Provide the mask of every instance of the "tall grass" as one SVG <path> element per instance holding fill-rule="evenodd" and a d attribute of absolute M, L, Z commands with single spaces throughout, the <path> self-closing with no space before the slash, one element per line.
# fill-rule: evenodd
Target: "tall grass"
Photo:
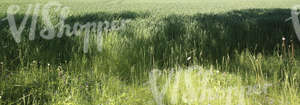
<path fill-rule="evenodd" d="M 88 54 L 83 52 L 83 35 L 77 36 L 57 38 L 50 40 L 45 40 L 38 36 L 32 41 L 28 41 L 28 33 L 22 34 L 22 40 L 20 44 L 15 43 L 7 24 L 0 24 L 1 39 L 0 64 L 0 104 L 76 104 L 81 105 L 98 104 L 113 105 L 119 104 L 126 105 L 157 104 L 151 90 L 151 80 L 149 83 L 149 71 L 156 69 L 163 71 L 163 76 L 158 78 L 158 87 L 164 87 L 165 81 L 171 81 L 163 100 L 163 104 L 191 104 L 195 105 L 204 104 L 220 105 L 227 104 L 240 104 L 251 105 L 262 104 L 266 105 L 283 104 L 296 105 L 300 103 L 298 90 L 299 84 L 298 48 L 299 43 L 294 42 L 295 57 L 286 56 L 285 53 L 291 54 L 289 47 L 282 51 L 288 44 L 282 47 L 282 36 L 295 40 L 292 24 L 284 21 L 290 14 L 289 9 L 246 9 L 214 14 L 199 14 L 189 15 L 177 14 L 157 15 L 149 13 L 130 12 L 110 13 L 103 12 L 91 14 L 73 15 L 67 19 L 67 23 L 80 22 L 127 19 L 131 19 L 124 29 L 103 32 L 103 44 L 101 52 L 97 52 L 97 44 L 92 36 Z M 267 91 L 261 92 L 264 84 L 271 84 Z M 174 75 L 167 80 L 171 68 L 175 69 Z M 259 86 L 253 90 L 242 88 L 248 86 Z M 20 21 L 24 15 L 19 13 L 16 20 Z M 39 31 L 44 24 L 39 21 Z M 190 69 L 194 65 L 201 65 Z M 26 32 L 30 30 L 25 28 Z"/>

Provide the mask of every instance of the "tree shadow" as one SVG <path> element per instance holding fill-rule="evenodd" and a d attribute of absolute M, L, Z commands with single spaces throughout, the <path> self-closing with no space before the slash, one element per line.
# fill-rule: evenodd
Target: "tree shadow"
<path fill-rule="evenodd" d="M 288 39 L 297 40 L 294 31 L 294 29 L 291 22 L 284 21 L 291 16 L 289 9 L 246 9 L 244 10 L 237 10 L 219 14 L 197 14 L 190 16 L 174 15 L 170 15 L 160 20 L 156 26 L 153 30 L 153 37 L 149 41 L 154 47 L 155 52 L 154 57 L 157 58 L 163 62 L 168 62 L 162 60 L 171 58 L 172 56 L 180 54 L 185 57 L 180 58 L 183 64 L 188 56 L 193 56 L 199 59 L 209 59 L 213 62 L 216 60 L 221 60 L 223 56 L 231 55 L 233 56 L 235 51 L 244 51 L 247 49 L 254 53 L 263 52 L 266 54 L 270 54 L 277 50 L 278 46 L 282 43 L 282 37 L 284 36 Z"/>
<path fill-rule="evenodd" d="M 138 66 L 137 72 L 142 73 L 146 71 L 139 71 L 141 70 L 150 70 L 154 68 L 162 69 L 175 67 L 179 65 L 186 66 L 193 64 L 193 63 L 206 65 L 215 64 L 222 64 L 225 58 L 230 57 L 233 61 L 238 53 L 248 51 L 253 54 L 263 53 L 266 56 L 270 56 L 279 51 L 279 53 L 283 35 L 289 40 L 294 40 L 294 45 L 298 48 L 300 44 L 298 43 L 292 23 L 284 21 L 291 16 L 289 9 L 276 9 L 250 9 L 238 10 L 217 14 L 206 14 L 184 15 L 173 14 L 167 16 L 163 16 L 159 19 L 152 21 L 153 24 L 147 26 L 151 34 L 144 38 L 138 37 L 129 37 L 130 42 L 128 42 L 126 46 L 118 51 L 125 56 L 126 62 L 130 62 L 128 68 L 119 67 L 126 70 L 123 71 L 129 70 L 133 66 L 147 64 L 146 66 Z M 127 31 L 118 34 L 126 34 L 120 36 L 140 36 L 139 33 L 132 32 L 133 30 L 126 28 L 125 31 Z M 122 76 L 130 76 L 130 73 L 126 73 Z M 190 56 L 193 60 L 187 60 Z M 246 69 L 250 67 L 242 67 Z M 262 71 L 267 73 L 268 71 Z"/>
<path fill-rule="evenodd" d="M 66 19 L 66 23 L 71 24 L 75 22 L 86 23 L 84 22 L 111 21 L 121 19 L 134 19 L 141 18 L 146 20 L 150 25 L 139 26 L 140 22 L 130 23 L 131 27 L 125 27 L 127 28 L 116 33 L 124 38 L 129 38 L 130 41 L 119 47 L 118 52 L 121 57 L 125 59 L 128 67 L 125 71 L 130 69 L 131 66 L 139 64 L 144 65 L 139 69 L 148 69 L 154 67 L 163 68 L 174 67 L 174 65 L 187 65 L 193 61 L 186 61 L 189 56 L 197 62 L 205 62 L 216 63 L 216 61 L 221 61 L 223 57 L 228 55 L 234 58 L 234 52 L 240 52 L 246 50 L 256 53 L 263 52 L 267 54 L 276 51 L 281 42 L 282 36 L 292 39 L 297 40 L 295 36 L 294 29 L 291 22 L 284 21 L 291 16 L 289 9 L 274 9 L 251 9 L 237 10 L 224 13 L 214 14 L 203 14 L 187 15 L 173 14 L 157 17 L 150 17 L 150 13 L 140 13 L 127 11 L 118 13 L 110 13 L 102 12 L 90 14 L 86 14 L 79 16 L 71 16 Z M 36 60 L 48 63 L 57 64 L 71 59 L 75 56 L 79 57 L 86 56 L 90 59 L 94 57 L 97 53 L 93 51 L 88 52 L 87 54 L 83 53 L 82 45 L 83 40 L 77 37 L 69 37 L 55 38 L 52 40 L 45 40 L 37 36 L 35 40 L 31 41 L 28 40 L 28 34 L 30 26 L 29 21 L 22 37 L 22 41 L 19 45 L 14 41 L 7 24 L 1 24 L 1 44 L 7 47 L 0 51 L 0 60 L 10 62 L 11 65 L 20 64 L 22 58 L 24 62 Z M 138 29 L 146 30 L 150 30 L 148 38 L 141 38 Z M 19 24 L 23 20 L 24 14 L 15 16 Z M 37 32 L 41 31 L 43 24 L 39 22 Z M 125 64 L 115 68 L 122 68 Z"/>
<path fill-rule="evenodd" d="M 88 52 L 86 55 L 83 51 L 83 39 L 74 35 L 70 37 L 66 36 L 65 34 L 61 37 L 54 36 L 56 38 L 49 40 L 43 39 L 40 35 L 40 30 L 44 29 L 45 23 L 42 22 L 41 16 L 38 16 L 37 26 L 35 33 L 35 39 L 31 41 L 29 38 L 29 34 L 31 26 L 32 19 L 33 15 L 29 15 L 29 17 L 24 30 L 21 36 L 21 43 L 16 43 L 10 30 L 9 29 L 9 25 L 7 20 L 1 22 L 0 27 L 0 49 L 1 47 L 0 54 L 0 61 L 5 62 L 12 67 L 15 65 L 24 64 L 34 61 L 42 62 L 44 64 L 50 63 L 51 64 L 57 64 L 65 62 L 71 60 L 75 56 L 93 56 L 94 52 Z M 70 25 L 72 27 L 77 22 L 83 25 L 89 22 L 97 22 L 101 21 L 102 22 L 106 21 L 110 22 L 116 20 L 125 19 L 129 19 L 144 18 L 148 16 L 148 13 L 139 13 L 127 11 L 122 11 L 124 12 L 112 13 L 102 12 L 90 14 L 86 14 L 78 16 L 70 16 L 66 18 L 65 23 Z M 15 17 L 18 29 L 23 19 L 27 15 L 23 14 L 16 14 Z M 4 19 L 6 14 L 0 14 L 1 19 Z M 53 24 L 58 23 L 58 21 L 54 19 Z M 56 36 L 59 30 L 60 29 L 56 28 Z M 58 19 L 55 15 L 54 17 Z M 73 29 L 70 30 L 73 31 Z"/>

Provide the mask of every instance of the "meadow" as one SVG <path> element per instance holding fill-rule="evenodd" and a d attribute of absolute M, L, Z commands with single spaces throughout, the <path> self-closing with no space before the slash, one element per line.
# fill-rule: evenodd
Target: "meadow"
<path fill-rule="evenodd" d="M 36 34 L 34 40 L 30 40 L 31 23 L 36 15 L 30 14 L 21 37 L 20 43 L 13 37 L 8 20 L 3 20 L 7 15 L 7 9 L 14 4 L 20 6 L 20 10 L 14 15 L 18 27 L 26 15 L 28 4 L 39 4 L 44 5 L 52 0 L 0 0 L 0 6 L 0 63 L 0 105 L 38 105 L 42 104 L 49 105 L 300 105 L 300 94 L 299 90 L 300 84 L 300 51 L 299 41 L 296 36 L 292 21 L 286 21 L 291 15 L 291 6 L 300 5 L 300 0 L 172 0 L 56 0 L 63 5 L 71 9 L 64 22 L 73 26 L 77 22 L 83 24 L 90 22 L 106 22 L 129 20 L 124 27 L 118 30 L 102 30 L 101 51 L 98 51 L 97 33 L 91 31 L 88 44 L 88 51 L 84 53 L 86 34 L 80 31 L 78 35 L 68 36 L 64 33 L 62 37 L 56 36 L 52 40 L 47 40 L 38 35 L 48 23 L 44 22 L 41 14 L 37 16 Z M 51 9 L 50 16 L 52 23 L 59 23 L 59 12 Z"/>

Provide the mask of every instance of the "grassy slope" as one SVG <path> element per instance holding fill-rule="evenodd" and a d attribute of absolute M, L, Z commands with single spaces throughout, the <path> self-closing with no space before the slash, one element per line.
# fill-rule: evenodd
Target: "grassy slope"
<path fill-rule="evenodd" d="M 299 64 L 292 66 L 289 59 L 281 56 L 280 46 L 280 39 L 283 34 L 293 34 L 291 24 L 286 24 L 283 20 L 289 17 L 289 8 L 296 4 L 300 4 L 298 0 L 272 0 L 267 1 L 257 0 L 226 0 L 176 1 L 172 0 L 166 1 L 157 0 L 147 1 L 129 0 L 101 1 L 91 0 L 83 2 L 80 0 L 64 1 L 63 4 L 71 7 L 72 11 L 70 22 L 78 21 L 85 22 L 99 20 L 109 20 L 117 18 L 128 18 L 135 19 L 123 30 L 106 33 L 102 53 L 96 52 L 94 43 L 88 54 L 82 54 L 82 37 L 65 37 L 61 39 L 28 41 L 25 32 L 23 40 L 20 44 L 16 44 L 8 31 L 7 24 L 1 24 L 1 44 L 10 47 L 1 47 L 0 56 L 0 62 L 5 63 L 1 66 L 0 97 L 0 103 L 7 104 L 21 103 L 26 104 L 78 104 L 139 105 L 144 104 L 152 105 L 156 102 L 151 92 L 151 85 L 148 78 L 148 74 L 152 69 L 157 68 L 168 72 L 173 68 L 177 70 L 171 79 L 171 83 L 164 98 L 164 103 L 181 105 L 190 103 L 195 105 L 204 104 L 219 105 L 230 104 L 267 105 L 280 104 L 298 105 L 300 101 L 299 90 Z M 0 12 L 3 16 L 9 4 L 18 4 L 24 6 L 38 1 L 19 1 L 1 0 Z M 265 93 L 257 94 L 251 91 L 262 91 L 262 87 L 252 90 L 244 90 L 240 87 L 260 85 L 261 86 L 267 83 L 273 84 Z M 193 57 L 194 63 L 189 65 L 203 65 L 193 69 L 186 67 L 186 60 L 189 56 Z M 158 80 L 161 88 L 167 77 L 164 75 Z M 296 63 L 299 63 L 299 59 L 296 55 Z M 150 14 L 143 14 L 146 10 Z M 292 75 L 289 74 L 288 70 L 292 71 Z M 198 76 L 198 72 L 203 73 Z M 39 1 L 45 3 L 48 1 Z"/>

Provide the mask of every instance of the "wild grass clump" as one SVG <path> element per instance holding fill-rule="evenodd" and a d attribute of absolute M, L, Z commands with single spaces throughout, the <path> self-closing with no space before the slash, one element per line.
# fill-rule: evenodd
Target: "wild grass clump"
<path fill-rule="evenodd" d="M 290 104 L 297 105 L 299 102 L 299 95 L 297 95 L 298 91 L 294 89 L 295 84 L 285 84 L 289 81 L 281 82 L 275 82 L 276 80 L 268 79 L 270 80 L 258 80 L 255 75 L 241 75 L 238 73 L 244 73 L 246 72 L 233 73 L 217 70 L 212 67 L 207 68 L 207 69 L 200 66 L 192 66 L 188 68 L 176 68 L 170 69 L 174 72 L 161 72 L 161 76 L 159 73 L 154 73 L 151 75 L 155 74 L 156 82 L 149 80 L 156 85 L 151 85 L 151 88 L 158 88 L 158 91 L 151 91 L 154 95 L 156 102 L 169 105 L 190 105 L 209 104 L 213 105 L 234 104 L 250 105 L 257 104 L 273 105 L 274 104 L 278 105 L 283 104 Z M 159 97 L 158 93 L 162 93 L 160 99 L 156 97 Z M 254 79 L 258 81 L 252 81 L 251 78 L 256 78 Z M 255 73 L 260 74 L 257 70 Z M 154 76 L 150 76 L 150 78 L 154 78 Z M 244 78 L 249 78 L 245 81 Z"/>

